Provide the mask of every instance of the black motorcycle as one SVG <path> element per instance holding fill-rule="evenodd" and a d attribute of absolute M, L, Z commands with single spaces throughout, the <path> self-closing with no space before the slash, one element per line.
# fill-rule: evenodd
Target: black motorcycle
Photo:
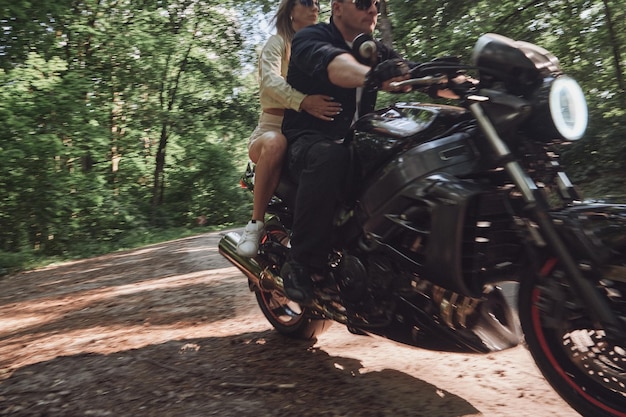
<path fill-rule="evenodd" d="M 412 79 L 402 82 L 419 88 L 452 87 L 444 83 L 462 71 L 477 71 L 479 84 L 465 83 L 452 88 L 460 97 L 458 106 L 418 103 L 398 103 L 359 118 L 346 139 L 353 155 L 351 182 L 344 206 L 336 213 L 333 252 L 329 254 L 328 275 L 314 284 L 315 299 L 312 305 L 302 306 L 286 297 L 279 271 L 288 258 L 295 185 L 283 180 L 275 194 L 257 258 L 242 258 L 236 254 L 237 233 L 228 233 L 219 242 L 219 252 L 246 274 L 264 315 L 279 332 L 293 337 L 315 338 L 334 321 L 345 325 L 352 333 L 377 335 L 410 345 L 425 347 L 434 339 L 442 346 L 487 353 L 525 343 L 545 378 L 574 409 L 586 416 L 626 416 L 626 205 L 583 201 L 558 162 L 557 145 L 581 139 L 587 126 L 587 106 L 579 84 L 563 73 L 555 56 L 538 46 L 487 33 L 476 42 L 470 67 L 451 59 L 441 59 L 412 68 Z M 516 306 L 502 289 L 513 282 L 517 289 Z M 249 170 L 243 181 L 253 190 L 253 172 Z"/>

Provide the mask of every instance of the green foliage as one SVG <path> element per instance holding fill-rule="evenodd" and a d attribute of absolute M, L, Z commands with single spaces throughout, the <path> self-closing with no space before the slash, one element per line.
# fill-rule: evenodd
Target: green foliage
<path fill-rule="evenodd" d="M 16 1 L 0 5 L 0 154 L 0 271 L 35 262 L 45 256 L 63 257 L 84 256 L 148 241 L 157 229 L 173 227 L 192 231 L 199 221 L 215 225 L 242 224 L 251 213 L 251 196 L 237 186 L 247 158 L 246 141 L 258 118 L 258 88 L 255 75 L 256 48 L 266 35 L 259 32 L 259 15 L 275 12 L 276 1 L 123 0 L 114 2 L 54 0 Z M 624 74 L 626 38 L 626 10 L 618 0 L 568 0 L 520 2 L 484 0 L 471 2 L 386 0 L 396 49 L 415 60 L 424 61 L 443 55 L 458 55 L 468 63 L 475 40 L 487 31 L 539 44 L 558 56 L 566 72 L 582 82 L 592 114 L 588 137 L 564 149 L 564 160 L 576 179 L 599 195 L 622 183 L 626 165 L 626 103 Z M 381 106 L 398 98 L 384 94 L 378 102 Z M 591 183 L 593 177 L 614 178 L 613 182 Z"/>
<path fill-rule="evenodd" d="M 585 139 L 563 149 L 565 162 L 576 180 L 585 182 L 595 175 L 626 173 L 626 142 L 624 138 L 626 122 L 626 100 L 624 83 L 626 59 L 626 10 L 620 1 L 579 0 L 533 1 L 523 3 L 508 1 L 483 0 L 472 2 L 429 2 L 394 0 L 386 0 L 393 24 L 396 48 L 416 61 L 426 61 L 438 56 L 457 55 L 469 63 L 473 46 L 480 35 L 491 32 L 540 45 L 558 57 L 565 72 L 577 79 L 585 90 L 590 111 L 590 126 Z"/>
<path fill-rule="evenodd" d="M 176 225 L 190 225 L 201 221 L 210 224 L 234 224 L 243 222 L 251 213 L 250 197 L 239 188 L 239 181 L 242 171 L 233 165 L 230 155 L 224 152 L 219 145 L 213 144 L 208 138 L 203 141 L 198 141 L 178 153 L 170 173 L 165 208 L 168 213 L 178 213 L 178 219 L 170 219 Z"/>
<path fill-rule="evenodd" d="M 4 195 L 0 203 L 0 251 L 5 269 L 25 257 L 89 255 L 103 248 L 114 249 L 132 236 L 140 240 L 143 231 L 153 231 L 155 225 L 165 227 L 194 225 L 194 219 L 205 214 L 211 224 L 244 222 L 243 210 L 250 207 L 249 198 L 236 187 L 245 156 L 245 140 L 255 124 L 259 103 L 252 99 L 254 89 L 240 89 L 246 74 L 240 74 L 242 38 L 238 1 L 211 2 L 180 0 L 149 2 L 133 0 L 118 2 L 85 1 L 77 2 L 44 0 L 40 2 L 15 2 L 4 7 L 0 39 L 0 131 L 0 187 Z M 267 6 L 270 2 L 259 2 L 255 7 Z"/>

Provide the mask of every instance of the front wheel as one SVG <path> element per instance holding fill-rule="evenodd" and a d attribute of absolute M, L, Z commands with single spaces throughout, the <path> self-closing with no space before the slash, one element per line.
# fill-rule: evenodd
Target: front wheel
<path fill-rule="evenodd" d="M 309 340 L 314 339 L 328 329 L 332 323 L 332 321 L 316 316 L 312 311 L 289 299 L 281 292 L 277 290 L 266 291 L 260 288 L 255 288 L 256 299 L 264 315 L 276 330 L 282 334 L 290 337 Z M 289 247 L 289 234 L 276 219 L 272 219 L 266 223 L 265 234 L 261 241 L 261 255 L 264 266 L 278 274 L 288 255 Z"/>
<path fill-rule="evenodd" d="M 535 277 L 521 281 L 519 295 L 519 304 L 520 319 L 527 345 L 537 365 L 545 378 L 563 399 L 584 416 L 597 417 L 605 416 L 616 417 L 626 417 L 626 337 L 617 343 L 607 338 L 603 329 L 594 325 L 583 303 L 577 301 L 577 297 L 564 279 L 565 273 L 557 267 L 549 268 L 550 264 L 544 270 L 549 271 L 544 277 L 537 273 Z M 612 293 L 616 298 L 606 297 L 615 312 L 623 317 L 625 316 L 624 305 L 626 300 L 622 299 L 621 294 L 626 295 L 626 284 L 622 281 L 611 282 Z M 611 280 L 603 279 L 604 285 Z"/>

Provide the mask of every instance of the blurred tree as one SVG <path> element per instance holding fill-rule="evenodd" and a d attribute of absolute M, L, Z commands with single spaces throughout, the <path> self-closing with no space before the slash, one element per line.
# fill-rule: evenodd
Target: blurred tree
<path fill-rule="evenodd" d="M 194 172 L 200 170 L 217 185 L 220 181 L 237 184 L 236 157 L 244 154 L 245 140 L 256 122 L 258 103 L 253 99 L 256 83 L 243 82 L 242 68 L 253 54 L 243 55 L 241 25 L 251 26 L 236 10 L 243 2 L 234 0 L 221 2 L 186 0 L 157 1 L 127 0 L 111 2 L 88 0 L 77 2 L 64 1 L 16 2 L 1 6 L 3 30 L 0 40 L 0 82 L 1 88 L 0 123 L 8 128 L 0 133 L 0 151 L 5 157 L 2 166 L 0 184 L 7 197 L 0 201 L 0 250 L 13 251 L 31 247 L 53 254 L 86 246 L 85 242 L 114 240 L 126 230 L 151 224 L 166 225 L 189 224 L 199 209 L 226 213 L 214 217 L 225 223 L 237 220 L 227 213 L 237 213 L 223 202 L 231 199 L 235 208 L 247 201 L 236 187 L 218 187 L 222 195 L 221 205 L 203 204 L 189 195 L 181 199 L 181 190 L 203 196 L 207 194 L 189 185 L 197 183 Z M 174 173 L 176 186 L 169 198 L 196 204 L 182 208 L 168 204 L 168 171 Z M 185 172 L 187 165 L 174 165 L 192 155 L 207 165 Z M 260 10 L 271 2 L 245 3 L 248 10 Z M 210 160 L 191 153 L 189 149 L 212 155 Z"/>
<path fill-rule="evenodd" d="M 564 70 L 580 82 L 586 94 L 590 111 L 590 125 L 586 138 L 564 149 L 565 160 L 574 169 L 572 173 L 577 180 L 582 181 L 606 172 L 621 176 L 626 167 L 626 142 L 622 141 L 626 128 L 626 96 L 624 92 L 624 56 L 626 44 L 626 9 L 619 0 L 566 0 L 544 1 L 530 0 L 526 2 L 483 0 L 472 2 L 412 2 L 400 0 L 387 0 L 390 19 L 393 25 L 396 48 L 417 61 L 426 61 L 442 55 L 458 55 L 466 62 L 470 61 L 472 47 L 480 35 L 491 32 L 541 45 L 558 57 Z"/>
<path fill-rule="evenodd" d="M 256 70 L 256 49 L 267 38 L 267 17 L 276 10 L 275 0 L 37 0 L 1 1 L 0 6 L 0 142 L 0 252 L 35 248 L 47 254 L 78 250 L 115 241 L 133 228 L 190 224 L 200 215 L 211 223 L 229 223 L 245 220 L 250 198 L 235 187 L 246 158 L 246 140 L 258 117 Z M 458 55 L 468 63 L 475 40 L 483 33 L 492 32 L 539 44 L 558 56 L 567 72 L 579 80 L 586 91 L 592 116 L 588 137 L 567 148 L 566 159 L 580 179 L 603 172 L 622 173 L 626 165 L 625 121 L 624 60 L 626 10 L 618 0 L 565 0 L 524 2 L 481 0 L 472 2 L 383 0 L 378 33 L 383 40 L 413 60 L 424 61 L 443 55 Z"/>

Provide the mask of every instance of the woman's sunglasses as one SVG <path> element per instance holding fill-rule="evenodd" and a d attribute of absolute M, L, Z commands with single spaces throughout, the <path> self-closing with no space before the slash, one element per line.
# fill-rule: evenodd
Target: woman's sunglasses
<path fill-rule="evenodd" d="M 299 0 L 299 3 L 304 6 L 307 7 L 312 7 L 314 6 L 320 9 L 320 4 L 319 0 Z"/>

